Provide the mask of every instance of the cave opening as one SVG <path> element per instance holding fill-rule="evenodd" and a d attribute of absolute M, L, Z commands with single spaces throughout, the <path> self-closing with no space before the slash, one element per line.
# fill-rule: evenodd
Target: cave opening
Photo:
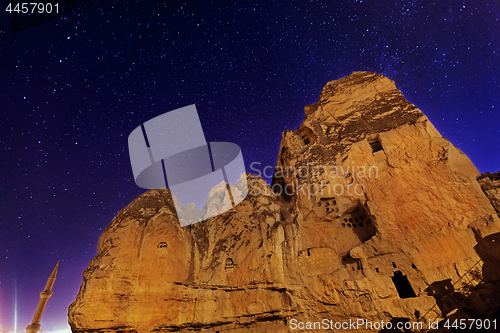
<path fill-rule="evenodd" d="M 235 267 L 234 263 L 232 258 L 227 258 L 225 263 L 225 267 L 226 269 Z"/>
<path fill-rule="evenodd" d="M 416 295 L 407 277 L 400 271 L 396 271 L 392 277 L 391 278 L 395 286 L 397 291 L 400 298 L 409 298 L 416 297 Z"/>
<path fill-rule="evenodd" d="M 370 143 L 370 146 L 372 150 L 372 154 L 373 153 L 383 150 L 383 148 L 380 142 L 380 141 L 376 140 L 378 141 L 374 141 Z"/>

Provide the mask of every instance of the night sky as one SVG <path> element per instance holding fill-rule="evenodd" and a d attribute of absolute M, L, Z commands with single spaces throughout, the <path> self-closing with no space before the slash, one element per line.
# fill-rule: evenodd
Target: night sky
<path fill-rule="evenodd" d="M 230 141 L 241 147 L 248 171 L 251 162 L 262 162 L 261 167 L 275 165 L 282 131 L 297 128 L 304 118 L 303 106 L 316 102 L 323 85 L 359 70 L 379 72 L 393 80 L 406 98 L 424 112 L 442 135 L 467 154 L 482 173 L 500 171 L 500 2 L 491 0 L 477 1 L 360 1 L 285 1 L 252 3 L 188 4 L 174 1 L 163 4 L 147 1 L 127 4 L 123 1 L 81 1 L 62 15 L 35 27 L 14 32 L 5 13 L 1 14 L 0 49 L 0 332 L 16 330 L 24 332 L 31 319 L 46 281 L 57 261 L 61 260 L 58 277 L 42 321 L 42 330 L 68 332 L 67 309 L 76 296 L 82 281 L 82 273 L 96 252 L 97 239 L 116 213 L 145 191 L 134 184 L 126 140 L 130 132 L 144 122 L 162 113 L 196 103 L 207 141 Z"/>

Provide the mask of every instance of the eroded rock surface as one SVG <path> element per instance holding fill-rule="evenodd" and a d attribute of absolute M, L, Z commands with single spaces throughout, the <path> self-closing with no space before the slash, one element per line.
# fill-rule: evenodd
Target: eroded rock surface
<path fill-rule="evenodd" d="M 70 306 L 69 319 L 73 332 L 189 332 L 194 330 L 212 332 L 293 332 L 292 323 L 328 320 L 335 322 L 364 319 L 374 322 L 397 320 L 426 321 L 446 316 L 494 315 L 498 308 L 500 226 L 499 217 L 477 181 L 479 172 L 465 155 L 439 134 L 422 112 L 404 98 L 391 80 L 374 73 L 356 72 L 349 76 L 326 84 L 317 103 L 305 107 L 305 121 L 296 131 L 284 131 L 272 188 L 259 177 L 248 175 L 241 177 L 240 184 L 248 180 L 250 195 L 233 210 L 203 222 L 180 228 L 169 190 L 147 191 L 119 213 L 100 237 L 97 254 L 84 273 L 84 281 L 77 298 Z M 214 207 L 229 201 L 215 189 L 210 198 Z"/>
<path fill-rule="evenodd" d="M 498 215 L 500 216 L 500 172 L 492 173 L 487 172 L 482 174 L 478 177 L 478 181 L 487 197 L 489 198 Z"/>

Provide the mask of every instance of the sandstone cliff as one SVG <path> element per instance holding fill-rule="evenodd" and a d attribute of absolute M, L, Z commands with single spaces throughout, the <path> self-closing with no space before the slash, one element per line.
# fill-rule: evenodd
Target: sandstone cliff
<path fill-rule="evenodd" d="M 498 215 L 500 216 L 500 172 L 494 173 L 493 174 L 486 172 L 478 177 L 478 181 L 487 197 L 489 198 Z"/>
<path fill-rule="evenodd" d="M 291 323 L 326 320 L 337 322 L 360 319 L 375 321 L 427 321 L 443 317 L 498 316 L 499 298 L 500 220 L 493 206 L 498 205 L 498 188 L 493 177 L 491 188 L 482 182 L 484 191 L 492 198 L 493 207 L 476 179 L 480 174 L 467 157 L 439 134 L 422 112 L 404 98 L 391 80 L 374 73 L 356 72 L 348 77 L 328 83 L 321 93 L 318 102 L 305 108 L 305 120 L 297 130 L 284 132 L 271 188 L 259 176 L 243 175 L 238 184 L 249 183 L 250 195 L 236 208 L 206 221 L 180 228 L 169 190 L 147 191 L 119 213 L 99 239 L 98 253 L 84 273 L 84 280 L 77 298 L 69 307 L 69 321 L 73 332 L 171 332 L 175 331 L 240 332 L 292 332 Z M 229 199 L 216 187 L 211 193 L 210 204 L 220 205 Z M 488 193 L 495 186 L 495 194 Z"/>

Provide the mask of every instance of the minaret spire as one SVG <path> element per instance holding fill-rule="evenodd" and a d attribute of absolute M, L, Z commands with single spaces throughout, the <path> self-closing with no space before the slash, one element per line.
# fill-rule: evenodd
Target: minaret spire
<path fill-rule="evenodd" d="M 32 320 L 31 324 L 27 326 L 26 331 L 28 333 L 36 333 L 40 328 L 40 321 L 44 311 L 46 304 L 48 300 L 53 294 L 52 290 L 56 277 L 58 269 L 59 260 L 48 280 L 44 291 L 41 292 L 40 296 L 40 300 Z"/>

